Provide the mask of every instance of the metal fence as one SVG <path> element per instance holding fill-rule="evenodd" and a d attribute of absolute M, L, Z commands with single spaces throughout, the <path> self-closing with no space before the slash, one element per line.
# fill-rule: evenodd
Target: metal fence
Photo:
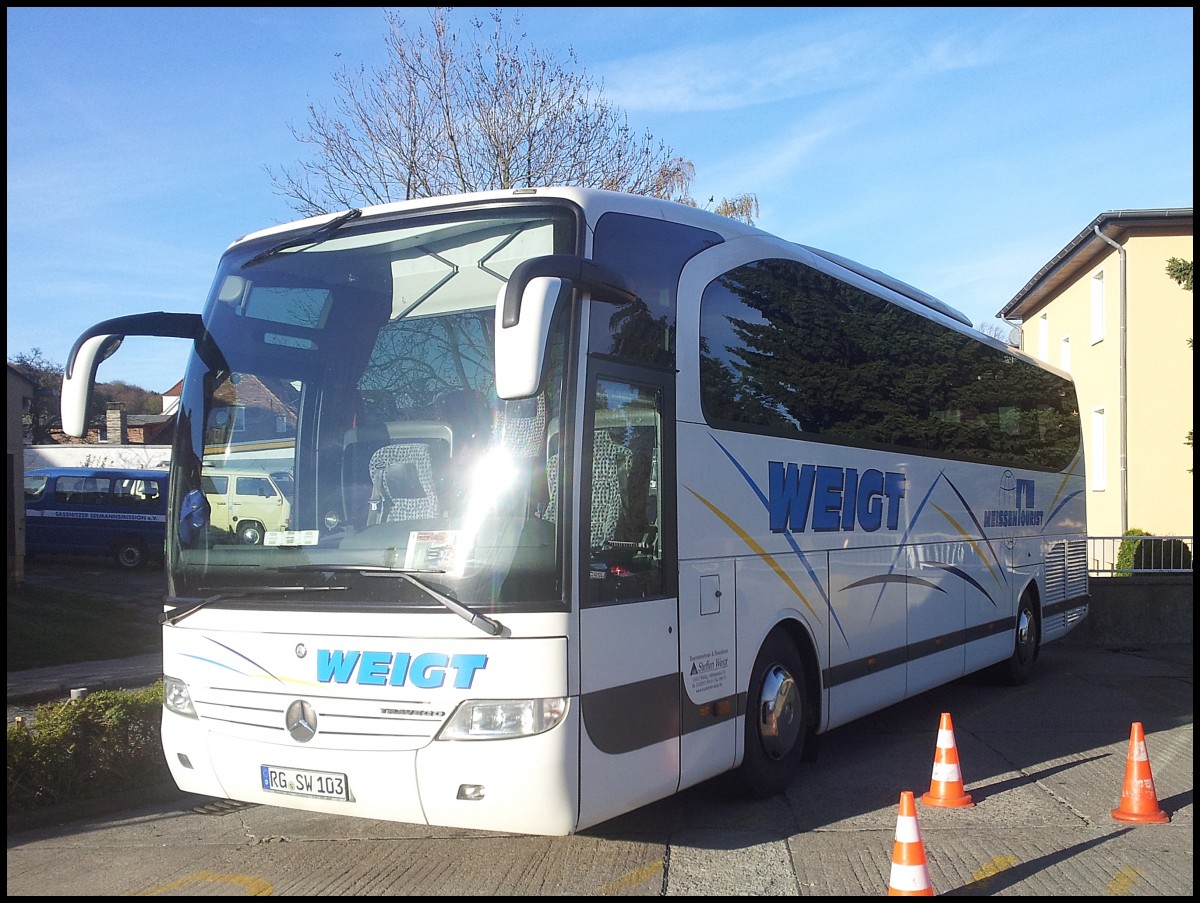
<path fill-rule="evenodd" d="M 1088 537 L 1089 576 L 1119 576 L 1146 573 L 1193 573 L 1193 536 L 1131 536 L 1097 537 Z"/>

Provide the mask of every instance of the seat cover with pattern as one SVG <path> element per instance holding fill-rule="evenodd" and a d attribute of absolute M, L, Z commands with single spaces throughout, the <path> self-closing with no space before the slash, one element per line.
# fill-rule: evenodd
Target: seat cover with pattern
<path fill-rule="evenodd" d="M 383 446 L 370 458 L 369 471 L 372 483 L 372 492 L 370 508 L 370 523 L 404 521 L 437 516 L 439 511 L 429 447 L 420 441 Z"/>

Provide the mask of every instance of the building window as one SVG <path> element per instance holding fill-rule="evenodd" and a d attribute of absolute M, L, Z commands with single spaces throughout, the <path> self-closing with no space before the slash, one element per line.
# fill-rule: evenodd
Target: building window
<path fill-rule="evenodd" d="M 1070 372 L 1071 364 L 1071 349 L 1069 336 L 1064 336 L 1060 342 L 1060 366 L 1062 370 Z"/>
<path fill-rule="evenodd" d="M 1049 334 L 1048 325 L 1048 315 L 1044 313 L 1038 318 L 1038 339 L 1039 343 L 1038 356 L 1042 361 L 1049 361 L 1048 346 L 1048 338 Z"/>
<path fill-rule="evenodd" d="M 1101 407 L 1092 409 L 1091 422 L 1091 446 L 1086 464 L 1087 476 L 1092 491 L 1102 491 L 1106 490 L 1107 474 L 1106 433 L 1105 426 L 1105 409 Z"/>
<path fill-rule="evenodd" d="M 1091 284 L 1091 339 L 1093 345 L 1105 339 L 1105 284 L 1103 271 L 1099 271 L 1092 277 Z"/>

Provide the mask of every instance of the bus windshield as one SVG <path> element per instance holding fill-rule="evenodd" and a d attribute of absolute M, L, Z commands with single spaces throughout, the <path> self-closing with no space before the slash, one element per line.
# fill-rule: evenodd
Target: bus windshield
<path fill-rule="evenodd" d="M 578 235 L 573 212 L 564 205 L 480 208 L 398 218 L 342 217 L 322 229 L 273 234 L 234 245 L 221 262 L 204 315 L 205 335 L 192 354 L 183 385 L 171 480 L 176 515 L 167 544 L 172 594 L 183 597 L 237 596 L 237 587 L 264 587 L 290 605 L 414 606 L 440 609 L 446 597 L 481 613 L 564 608 L 557 442 L 561 413 L 566 329 L 554 329 L 543 381 L 533 397 L 502 401 L 495 392 L 494 336 L 496 298 L 515 266 L 531 256 L 574 252 Z"/>

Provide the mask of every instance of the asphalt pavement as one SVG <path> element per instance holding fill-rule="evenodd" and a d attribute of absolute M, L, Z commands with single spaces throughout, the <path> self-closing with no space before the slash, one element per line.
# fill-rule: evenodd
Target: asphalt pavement
<path fill-rule="evenodd" d="M 803 764 L 795 784 L 782 797 L 751 803 L 710 781 L 571 837 L 551 838 L 432 828 L 194 797 L 167 786 L 160 793 L 105 801 L 105 811 L 63 811 L 35 822 L 8 823 L 8 895 L 31 895 L 577 895 L 884 896 L 897 879 L 895 843 L 904 814 L 896 807 L 903 791 L 914 791 L 926 876 L 937 896 L 1191 896 L 1193 892 L 1193 650 L 1191 642 L 1137 647 L 1055 643 L 1045 648 L 1029 684 L 1011 689 L 968 676 L 841 727 L 823 737 L 818 761 Z M 939 713 L 951 713 L 965 791 L 974 797 L 969 808 L 929 806 L 922 799 L 938 760 Z M 1165 823 L 1127 823 L 1112 817 L 1128 788 L 1146 793 L 1140 776 L 1131 784 L 1133 723 L 1144 725 L 1147 763 L 1153 762 L 1153 803 L 1168 817 Z M 76 671 L 61 685 L 120 679 L 95 667 Z"/>
<path fill-rule="evenodd" d="M 854 895 L 878 893 L 889 885 L 899 790 L 914 790 L 934 889 L 941 895 L 1192 895 L 1193 743 L 1193 644 L 1054 643 L 1047 647 L 1028 686 L 998 689 L 969 676 L 838 729 L 823 738 L 821 754 L 783 798 L 748 805 L 721 793 L 717 783 L 701 785 L 572 838 L 525 838 L 387 824 L 194 797 L 168 783 L 121 796 L 8 819 L 8 894 L 103 895 L 170 891 L 185 884 L 191 893 L 231 893 L 224 883 L 270 887 L 278 894 L 403 894 Z M 161 677 L 160 654 L 8 672 L 9 716 L 78 692 L 146 687 Z M 84 585 L 154 611 L 162 605 L 162 574 L 119 575 L 101 563 L 44 569 L 30 576 L 58 587 Z M 1133 721 L 1144 725 L 1158 803 L 1170 820 L 1162 825 L 1123 824 L 1112 817 L 1128 781 L 1127 754 Z M 938 713 L 951 712 L 971 809 L 929 808 L 920 799 L 930 780 Z M 304 847 L 304 867 L 268 854 Z M 524 865 L 515 871 L 495 868 L 513 857 Z M 480 846 L 495 847 L 478 868 Z"/>

